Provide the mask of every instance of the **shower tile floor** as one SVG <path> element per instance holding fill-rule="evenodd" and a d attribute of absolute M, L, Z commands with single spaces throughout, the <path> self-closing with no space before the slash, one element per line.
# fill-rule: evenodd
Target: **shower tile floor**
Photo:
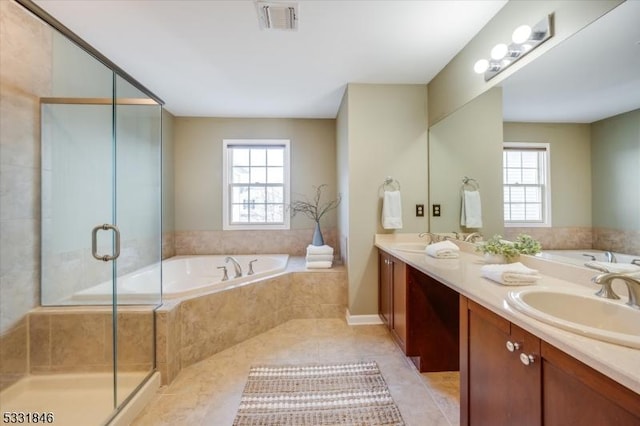
<path fill-rule="evenodd" d="M 10 413 L 53 413 L 53 422 L 39 420 L 39 423 L 49 423 L 72 426 L 101 425 L 106 421 L 114 410 L 113 389 L 114 378 L 112 373 L 83 373 L 79 374 L 61 374 L 35 375 L 27 377 L 3 392 L 0 398 L 0 411 Z M 119 374 L 118 387 L 119 403 L 132 392 L 139 383 L 147 376 L 148 372 L 128 372 Z M 22 423 L 37 423 L 25 419 Z"/>
<path fill-rule="evenodd" d="M 151 402 L 132 424 L 136 426 L 181 425 L 232 425 L 251 364 L 266 364 L 330 363 L 335 362 L 376 360 L 405 421 L 408 426 L 450 426 L 459 425 L 459 376 L 458 372 L 428 373 L 420 374 L 395 344 L 385 326 L 348 326 L 343 319 L 307 319 L 303 320 L 292 320 L 271 330 L 208 358 L 181 371 L 177 378 L 168 386 L 162 386 Z"/>

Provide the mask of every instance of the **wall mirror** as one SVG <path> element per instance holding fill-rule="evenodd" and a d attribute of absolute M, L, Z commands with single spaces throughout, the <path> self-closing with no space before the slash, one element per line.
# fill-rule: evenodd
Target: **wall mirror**
<path fill-rule="evenodd" d="M 498 109 L 502 110 L 503 138 L 506 142 L 550 142 L 551 227 L 525 228 L 548 248 L 589 248 L 592 241 L 611 245 L 605 249 L 640 255 L 640 138 L 640 27 L 636 24 L 640 13 L 640 2 L 626 1 L 511 76 L 498 87 L 492 89 L 443 120 L 453 120 L 456 127 L 476 128 L 474 151 L 490 154 L 465 156 L 463 152 L 445 157 L 441 139 L 440 122 L 430 129 L 430 187 L 432 204 L 453 193 L 448 206 L 442 206 L 442 218 L 430 217 L 431 232 L 460 231 L 460 178 L 473 173 L 484 174 L 480 181 L 485 225 L 481 231 L 486 237 L 498 233 L 510 237 L 524 230 L 520 228 L 500 228 L 503 218 L 502 195 L 502 156 L 496 152 L 496 141 L 480 120 L 487 120 Z M 480 117 L 467 111 L 473 102 L 484 102 L 475 109 L 486 115 Z M 498 175 L 485 173 L 487 168 L 498 169 Z M 463 127 L 459 117 L 465 115 L 469 116 Z M 497 92 L 500 100 L 491 99 L 491 91 Z"/>

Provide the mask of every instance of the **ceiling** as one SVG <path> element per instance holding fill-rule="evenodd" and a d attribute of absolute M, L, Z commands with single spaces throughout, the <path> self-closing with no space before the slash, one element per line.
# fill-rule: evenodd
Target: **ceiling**
<path fill-rule="evenodd" d="M 505 4 L 507 0 L 487 1 L 474 0 L 416 1 L 384 0 L 300 0 L 298 31 L 266 31 L 260 29 L 256 5 L 253 0 L 205 1 L 173 0 L 122 1 L 116 0 L 34 0 L 37 4 L 165 101 L 167 110 L 178 116 L 335 118 L 347 83 L 410 84 L 426 84 L 460 51 Z"/>
<path fill-rule="evenodd" d="M 628 0 L 585 28 L 524 67 L 503 82 L 503 116 L 505 121 L 589 123 L 640 108 L 640 0 Z"/>

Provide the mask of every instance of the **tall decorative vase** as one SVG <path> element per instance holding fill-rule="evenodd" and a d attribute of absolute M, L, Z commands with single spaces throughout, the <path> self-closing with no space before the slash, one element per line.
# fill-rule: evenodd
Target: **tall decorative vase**
<path fill-rule="evenodd" d="M 315 228 L 312 241 L 312 245 L 317 246 L 323 246 L 324 244 L 324 240 L 321 231 L 320 227 L 319 222 L 316 222 Z"/>

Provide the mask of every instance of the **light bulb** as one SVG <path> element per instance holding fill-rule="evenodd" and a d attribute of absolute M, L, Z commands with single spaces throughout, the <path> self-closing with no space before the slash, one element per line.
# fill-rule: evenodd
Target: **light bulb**
<path fill-rule="evenodd" d="M 532 30 L 530 26 L 526 25 L 521 25 L 515 29 L 512 35 L 512 41 L 517 44 L 519 44 L 523 43 L 528 40 L 532 32 Z"/>
<path fill-rule="evenodd" d="M 474 67 L 474 71 L 479 74 L 483 73 L 489 68 L 489 64 L 488 60 L 484 59 L 480 59 L 475 63 Z"/>
<path fill-rule="evenodd" d="M 501 59 L 507 54 L 508 50 L 508 48 L 506 44 L 501 43 L 494 46 L 492 50 L 491 51 L 491 58 L 496 60 L 500 60 Z"/>

